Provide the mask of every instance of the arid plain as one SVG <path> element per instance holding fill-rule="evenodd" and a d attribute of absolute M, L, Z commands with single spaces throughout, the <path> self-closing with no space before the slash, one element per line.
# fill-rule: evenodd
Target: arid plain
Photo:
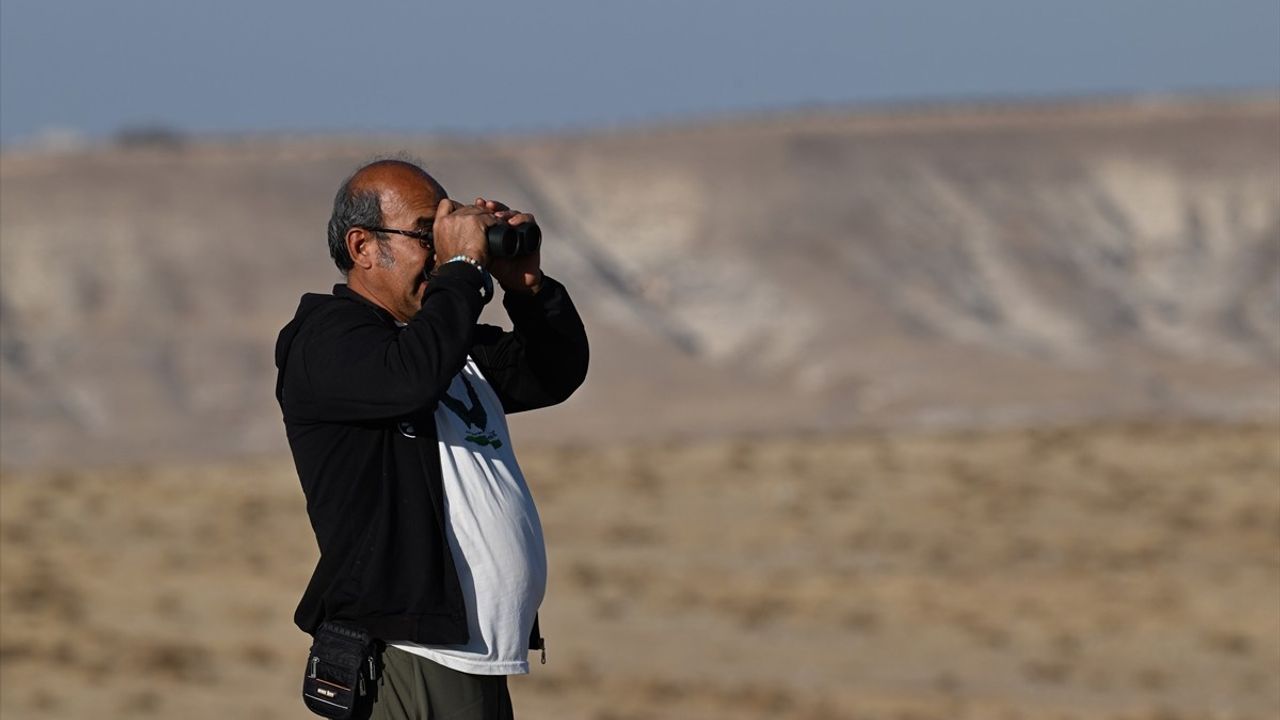
<path fill-rule="evenodd" d="M 553 574 L 542 614 L 549 661 L 511 683 L 521 718 L 855 718 L 861 720 L 1192 720 L 1266 720 L 1280 713 L 1280 433 L 1276 426 L 1134 425 L 981 433 L 858 435 L 529 451 L 524 464 L 542 510 Z M 3 535 L 0 709 L 5 718 L 305 718 L 296 694 L 308 639 L 291 625 L 291 611 L 316 556 L 296 479 L 288 463 L 261 462 L 6 475 L 0 488 Z"/>
<path fill-rule="evenodd" d="M 594 344 L 588 384 L 564 406 L 513 419 L 514 438 L 545 524 L 552 577 L 541 614 L 549 661 L 511 682 L 520 718 L 598 720 L 776 718 L 883 720 L 1273 720 L 1280 710 L 1280 98 L 1265 97 L 836 111 L 578 135 L 519 138 L 188 138 L 146 133 L 87 147 L 6 148 L 0 166 L 0 708 L 4 720 L 309 718 L 297 695 L 308 642 L 290 618 L 317 556 L 273 397 L 273 338 L 304 291 L 324 291 L 337 279 L 321 240 L 332 192 L 345 173 L 373 154 L 404 150 L 422 157 L 458 198 L 483 193 L 534 211 L 547 232 L 546 266 L 574 292 Z"/>

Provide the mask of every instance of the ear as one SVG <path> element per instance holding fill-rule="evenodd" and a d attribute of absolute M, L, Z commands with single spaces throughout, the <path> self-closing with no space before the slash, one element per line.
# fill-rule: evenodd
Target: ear
<path fill-rule="evenodd" d="M 374 253 L 376 249 L 373 246 L 376 241 L 369 233 L 362 228 L 350 228 L 345 237 L 346 248 L 355 266 L 367 270 L 373 266 L 375 259 Z"/>

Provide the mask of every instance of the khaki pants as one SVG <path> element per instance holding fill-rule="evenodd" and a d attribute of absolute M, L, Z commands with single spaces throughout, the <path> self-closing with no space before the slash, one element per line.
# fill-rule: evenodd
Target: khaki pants
<path fill-rule="evenodd" d="M 505 675 L 490 676 L 469 674 L 451 669 L 422 657 L 391 647 L 384 647 L 381 656 L 381 673 L 373 692 L 373 703 L 357 716 L 371 720 L 513 720 L 513 712 Z"/>

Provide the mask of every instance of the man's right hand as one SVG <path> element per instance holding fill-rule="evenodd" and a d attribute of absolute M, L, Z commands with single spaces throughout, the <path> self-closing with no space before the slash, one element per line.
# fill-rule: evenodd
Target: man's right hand
<path fill-rule="evenodd" d="M 433 224 L 433 232 L 435 253 L 434 267 L 459 255 L 464 255 L 474 260 L 482 267 L 487 267 L 489 260 L 486 228 L 504 222 L 491 212 L 483 208 L 458 204 L 446 197 L 439 202 Z"/>

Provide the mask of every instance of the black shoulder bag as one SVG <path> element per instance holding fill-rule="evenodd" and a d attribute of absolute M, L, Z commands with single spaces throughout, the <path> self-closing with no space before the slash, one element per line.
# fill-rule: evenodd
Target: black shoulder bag
<path fill-rule="evenodd" d="M 357 703 L 369 693 L 370 686 L 376 679 L 376 642 L 363 630 L 325 621 L 314 635 L 303 684 L 303 699 L 308 709 L 320 716 L 337 720 L 347 720 L 353 716 Z"/>

